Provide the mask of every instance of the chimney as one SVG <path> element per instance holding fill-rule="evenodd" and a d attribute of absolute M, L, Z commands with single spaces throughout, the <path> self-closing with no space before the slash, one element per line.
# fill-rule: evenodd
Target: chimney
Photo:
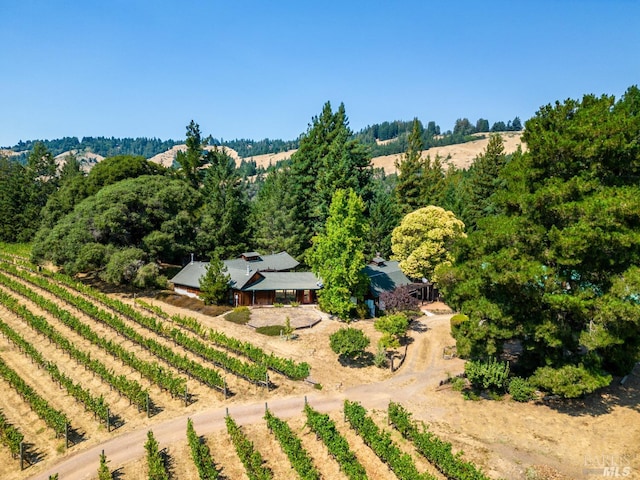
<path fill-rule="evenodd" d="M 194 253 L 189 254 L 191 255 L 191 264 L 193 264 L 194 260 Z"/>
<path fill-rule="evenodd" d="M 247 264 L 246 269 L 246 275 L 249 276 L 251 271 L 250 265 Z"/>

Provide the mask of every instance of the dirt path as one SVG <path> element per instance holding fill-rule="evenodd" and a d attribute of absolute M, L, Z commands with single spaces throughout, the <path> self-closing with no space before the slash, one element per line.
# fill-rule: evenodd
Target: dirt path
<path fill-rule="evenodd" d="M 441 355 L 437 355 L 448 342 L 448 329 L 450 314 L 431 317 L 422 317 L 414 324 L 412 334 L 414 340 L 408 349 L 408 360 L 395 375 L 379 383 L 350 386 L 341 391 L 309 393 L 305 398 L 314 408 L 322 412 L 333 412 L 341 410 L 345 399 L 361 402 L 367 409 L 385 410 L 390 400 L 406 403 L 423 390 L 438 384 L 442 377 L 445 365 Z M 34 480 L 47 479 L 50 474 L 57 473 L 66 480 L 90 478 L 96 473 L 98 456 L 103 449 L 112 466 L 123 465 L 144 455 L 143 447 L 148 428 L 144 427 L 124 434 L 87 450 L 77 453 L 60 463 L 33 477 Z M 162 446 L 186 441 L 186 419 L 190 416 L 199 435 L 208 435 L 225 429 L 224 421 L 227 411 L 241 425 L 250 425 L 263 422 L 265 402 L 261 401 L 196 412 L 151 425 L 156 438 Z M 301 416 L 305 400 L 304 396 L 288 396 L 290 397 L 268 399 L 268 407 L 273 413 L 283 419 L 292 419 Z"/>
<path fill-rule="evenodd" d="M 465 401 L 459 393 L 440 385 L 440 381 L 464 370 L 460 359 L 443 359 L 443 348 L 454 344 L 449 332 L 449 315 L 423 316 L 413 324 L 405 363 L 394 373 L 373 367 L 352 368 L 341 366 L 326 344 L 328 335 L 343 325 L 326 319 L 313 328 L 299 331 L 300 337 L 294 342 L 252 334 L 250 328 L 208 317 L 201 317 L 207 324 L 237 338 L 247 338 L 270 351 L 299 360 L 308 360 L 312 365 L 312 374 L 324 386 L 320 392 L 301 382 L 292 382 L 274 391 L 251 398 L 243 395 L 223 403 L 204 398 L 187 409 L 172 409 L 163 415 L 116 435 L 99 444 L 88 444 L 85 450 L 73 452 L 56 464 L 35 465 L 29 478 L 46 480 L 50 474 L 59 473 L 61 480 L 95 478 L 100 450 L 105 451 L 112 469 L 118 468 L 124 478 L 140 478 L 146 474 L 143 449 L 147 430 L 152 429 L 162 448 L 167 447 L 180 470 L 191 464 L 182 458 L 186 453 L 186 422 L 188 417 L 193 419 L 196 430 L 211 445 L 213 458 L 222 465 L 227 478 L 243 478 L 244 473 L 226 435 L 224 420 L 227 411 L 246 431 L 258 449 L 268 455 L 276 448 L 272 438 L 264 434 L 264 415 L 265 402 L 274 414 L 296 426 L 316 459 L 326 459 L 326 452 L 304 428 L 302 409 L 306 400 L 317 410 L 328 413 L 347 436 L 354 436 L 342 422 L 343 400 L 358 401 L 380 421 L 390 400 L 400 402 L 413 412 L 415 419 L 425 421 L 433 432 L 453 445 L 453 451 L 464 450 L 464 458 L 476 462 L 493 478 L 523 479 L 528 478 L 561 479 L 583 477 L 585 458 L 617 457 L 628 461 L 633 470 L 629 478 L 638 478 L 640 461 L 635 448 L 640 442 L 640 366 L 623 386 L 616 385 L 582 405 L 574 404 L 558 408 L 542 403 L 519 404 L 511 401 Z M 387 478 L 387 473 L 377 472 L 378 465 L 368 449 L 362 447 L 359 453 L 369 469 L 377 469 L 374 478 Z M 356 322 L 353 326 L 363 329 L 375 345 L 377 338 L 371 322 Z M 184 473 L 176 471 L 178 478 L 195 478 L 190 465 Z M 341 478 L 330 474 L 338 467 L 328 463 L 327 478 Z M 532 470 L 552 473 L 536 477 Z M 353 437 L 353 446 L 360 445 Z"/>

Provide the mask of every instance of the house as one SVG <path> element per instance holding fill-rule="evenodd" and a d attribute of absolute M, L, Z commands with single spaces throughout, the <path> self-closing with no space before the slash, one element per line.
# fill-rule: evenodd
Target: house
<path fill-rule="evenodd" d="M 257 252 L 245 252 L 240 257 L 223 261 L 226 271 L 230 275 L 229 290 L 229 303 L 235 306 L 272 305 L 276 303 L 287 304 L 293 302 L 301 304 L 312 304 L 317 302 L 317 292 L 322 286 L 320 279 L 310 272 L 293 272 L 299 263 L 286 252 L 268 255 L 262 255 Z M 199 295 L 200 279 L 206 272 L 208 262 L 201 262 L 193 261 L 188 264 L 170 280 L 173 284 L 176 293 L 195 297 Z"/>
<path fill-rule="evenodd" d="M 401 286 L 410 285 L 416 297 L 423 301 L 433 301 L 437 293 L 432 283 L 423 278 L 421 282 L 415 282 L 408 278 L 402 271 L 399 266 L 399 262 L 385 260 L 378 253 L 365 268 L 365 272 L 370 280 L 370 291 L 367 297 L 370 306 L 372 301 L 380 308 L 384 308 L 379 303 L 379 298 L 382 293 L 391 292 L 396 288 Z"/>

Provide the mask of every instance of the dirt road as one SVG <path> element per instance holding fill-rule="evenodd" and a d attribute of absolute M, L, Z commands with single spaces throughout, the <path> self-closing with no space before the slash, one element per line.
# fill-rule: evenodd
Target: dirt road
<path fill-rule="evenodd" d="M 450 315 L 439 315 L 428 317 L 422 317 L 413 324 L 412 333 L 413 342 L 408 348 L 407 362 L 391 378 L 380 383 L 363 384 L 331 392 L 312 392 L 305 399 L 318 411 L 327 412 L 340 410 L 345 399 L 361 402 L 367 409 L 385 409 L 390 401 L 405 403 L 438 384 L 445 375 L 445 368 L 461 367 L 462 363 L 442 360 L 442 348 L 448 343 L 449 321 Z M 111 466 L 118 466 L 144 456 L 144 445 L 148 428 L 141 428 L 134 431 L 128 432 L 99 445 L 72 455 L 31 478 L 35 480 L 47 480 L 51 474 L 59 473 L 59 478 L 66 480 L 76 480 L 92 478 L 96 473 L 97 458 L 103 449 Z M 154 434 L 160 445 L 167 445 L 179 442 L 186 442 L 186 418 L 191 417 L 198 435 L 208 435 L 225 429 L 224 419 L 228 411 L 226 407 L 202 411 L 195 414 L 181 416 L 152 426 Z M 229 407 L 228 413 L 241 425 L 247 425 L 263 421 L 265 402 L 255 402 Z M 305 397 L 296 396 L 269 400 L 268 407 L 274 414 L 284 419 L 300 416 L 304 407 Z"/>

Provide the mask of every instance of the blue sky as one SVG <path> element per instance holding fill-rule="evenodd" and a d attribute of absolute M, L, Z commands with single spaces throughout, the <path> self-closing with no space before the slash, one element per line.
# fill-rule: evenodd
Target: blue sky
<path fill-rule="evenodd" d="M 482 1 L 326 1 L 111 0 L 0 0 L 0 66 L 0 146 L 12 146 L 20 140 L 51 139 L 67 136 L 150 137 L 181 140 L 191 118 L 200 124 L 202 134 L 225 139 L 297 138 L 329 100 L 335 108 L 343 101 L 353 131 L 382 121 L 420 119 L 425 123 L 433 119 L 443 130 L 452 129 L 456 118 L 486 118 L 491 122 L 531 118 L 540 106 L 589 93 L 621 95 L 629 86 L 640 83 L 640 2 L 629 0 Z"/>

